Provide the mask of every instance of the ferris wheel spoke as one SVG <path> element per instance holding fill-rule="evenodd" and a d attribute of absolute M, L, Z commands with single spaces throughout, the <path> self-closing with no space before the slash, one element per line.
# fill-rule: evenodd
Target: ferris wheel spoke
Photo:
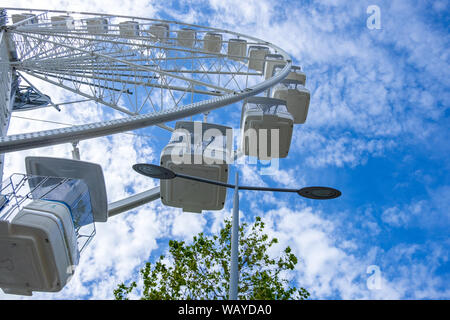
<path fill-rule="evenodd" d="M 205 72 L 205 73 L 200 74 L 200 81 L 205 81 L 203 80 L 206 76 L 208 82 L 209 81 L 212 82 L 211 77 L 210 79 L 210 74 Z M 201 70 L 205 71 L 209 71 L 211 69 L 207 69 L 204 65 L 203 61 L 199 60 L 197 62 L 200 67 Z M 213 64 L 213 65 L 209 67 L 212 68 L 215 63 L 214 61 Z"/>
<path fill-rule="evenodd" d="M 171 72 L 183 74 L 198 74 L 223 75 L 227 75 L 231 76 L 231 77 L 235 75 L 238 76 L 248 76 L 246 75 L 253 76 L 261 76 L 261 73 L 251 72 L 245 72 L 237 71 L 239 72 L 234 72 L 229 69 L 231 71 L 224 71 L 204 70 L 176 70 L 162 69 L 162 71 L 167 72 Z"/>
<path fill-rule="evenodd" d="M 134 50 L 157 49 L 162 50 L 166 50 L 170 52 L 181 52 L 195 54 L 204 54 L 200 58 L 208 59 L 217 57 L 221 55 L 226 57 L 226 55 L 218 53 L 214 54 L 205 50 L 194 48 L 181 48 L 173 47 L 167 44 L 160 44 L 151 42 L 149 39 L 140 39 L 136 42 L 132 43 L 123 39 L 123 37 L 119 37 L 115 35 L 102 34 L 101 37 L 93 37 L 85 33 L 74 34 L 70 33 L 62 34 L 51 31 L 47 31 L 37 28 L 31 28 L 27 30 L 22 29 L 14 30 L 15 33 L 25 36 L 29 36 L 32 34 L 37 38 L 45 36 L 46 37 L 57 37 L 64 40 L 65 43 L 71 43 L 73 44 L 86 42 L 103 45 L 108 43 L 117 47 L 134 47 Z"/>
<path fill-rule="evenodd" d="M 70 87 L 66 85 L 61 81 L 54 81 L 48 78 L 49 77 L 41 76 L 38 72 L 23 70 L 28 74 L 38 79 L 45 81 L 49 83 L 67 90 L 71 92 L 82 96 L 89 99 L 105 105 L 123 113 L 130 115 L 136 115 L 127 109 L 128 108 L 121 107 L 115 104 L 93 95 L 89 95 L 88 93 L 83 92 L 77 88 Z M 79 83 L 80 87 L 84 83 Z"/>
<path fill-rule="evenodd" d="M 131 51 L 136 51 L 140 47 L 143 49 L 149 49 L 147 48 L 156 49 L 166 50 L 169 52 L 179 52 L 197 54 L 201 53 L 205 55 L 201 56 L 195 55 L 196 56 L 178 57 L 172 58 L 168 57 L 167 60 L 174 59 L 189 59 L 193 57 L 197 59 L 214 59 L 217 57 L 226 57 L 226 55 L 224 54 L 217 53 L 213 55 L 209 52 L 203 50 L 191 48 L 190 49 L 184 48 L 183 49 L 164 46 L 160 46 L 153 44 L 149 43 L 147 39 L 141 43 L 135 43 L 131 44 L 125 41 L 113 40 L 94 38 L 85 38 L 77 36 L 72 36 L 57 34 L 52 35 L 61 39 L 72 40 L 70 41 L 64 41 L 69 44 L 75 44 L 74 40 L 81 41 L 87 41 L 91 43 L 95 43 L 95 42 L 103 44 L 107 42 L 120 47 L 121 52 L 126 45 L 126 47 L 135 46 Z M 48 35 L 53 33 L 48 32 L 46 33 L 39 32 L 38 30 L 33 33 L 39 35 Z"/>
<path fill-rule="evenodd" d="M 125 83 L 133 85 L 137 85 L 145 87 L 160 88 L 164 88 L 172 90 L 185 92 L 186 91 L 190 91 L 192 87 L 186 86 L 188 87 L 175 86 L 167 84 L 163 84 L 153 83 L 146 81 L 135 81 L 123 79 L 114 81 L 110 78 L 97 76 L 96 77 L 93 72 L 81 74 L 74 72 L 66 72 L 62 70 L 55 70 L 54 72 L 50 72 L 44 68 L 41 69 L 36 68 L 32 69 L 21 69 L 23 70 L 31 74 L 31 75 L 38 74 L 45 76 L 56 78 L 62 80 L 72 81 L 86 85 L 90 85 L 97 86 L 94 83 L 85 81 L 77 80 L 77 78 L 82 78 L 112 82 Z M 215 92 L 205 90 L 193 89 L 195 93 L 214 96 L 219 96 L 222 94 Z M 140 78 L 157 79 L 155 76 L 145 75 L 141 75 Z M 74 78 L 63 77 L 60 75 L 74 76 Z M 109 88 L 115 91 L 119 91 L 119 89 L 113 88 Z M 102 72 L 96 72 L 95 74 L 102 74 Z M 109 73 L 105 75 L 114 75 L 113 73 Z M 125 76 L 131 76 L 130 74 Z"/>
<path fill-rule="evenodd" d="M 37 50 L 40 46 L 45 44 L 44 40 L 39 40 L 34 42 L 36 43 L 32 45 L 28 43 L 29 42 L 25 40 L 23 45 L 23 49 L 29 49 L 25 52 L 21 53 L 21 56 L 24 57 L 30 56 L 31 54 Z M 26 46 L 25 44 L 26 42 Z"/>
<path fill-rule="evenodd" d="M 54 49 L 54 45 L 49 50 L 42 52 L 38 55 L 33 56 L 27 59 L 24 59 L 24 61 L 50 61 L 50 59 L 57 59 L 61 61 L 69 63 L 74 59 L 83 60 L 94 60 L 92 56 L 88 55 L 84 52 L 75 52 L 70 48 L 63 48 L 63 50 L 57 51 Z M 78 47 L 80 48 L 91 51 L 97 52 L 101 52 L 103 50 L 96 48 L 92 48 L 92 44 L 86 43 Z"/>
<path fill-rule="evenodd" d="M 91 51 L 88 51 L 84 49 L 78 48 L 65 44 L 57 43 L 50 40 L 46 41 L 55 45 L 64 46 L 71 49 L 78 51 L 84 52 L 103 59 L 115 62 L 119 62 L 132 68 L 142 70 L 153 72 L 170 77 L 176 78 L 197 85 L 217 90 L 220 92 L 232 92 L 232 90 L 209 83 L 197 80 L 183 76 L 172 73 L 166 72 L 153 68 L 141 65 L 127 61 L 127 60 L 115 58 L 107 55 Z M 32 35 L 28 37 L 33 37 Z"/>
<path fill-rule="evenodd" d="M 82 92 L 79 85 L 90 86 L 99 89 L 103 89 L 116 92 L 115 99 L 111 98 L 108 105 L 112 104 L 117 107 L 118 101 L 121 95 L 125 94 L 129 96 L 134 93 L 128 88 L 124 86 L 121 88 L 107 86 L 107 84 L 112 83 L 111 79 L 105 77 L 93 76 L 92 73 L 83 75 L 85 79 L 89 78 L 94 80 L 105 81 L 103 84 L 90 82 L 81 80 L 78 74 L 75 74 L 76 78 L 63 77 L 62 75 L 66 75 L 69 76 L 73 74 L 59 70 L 52 73 L 42 70 L 35 69 L 33 70 L 26 70 L 29 74 L 34 76 L 41 75 L 41 79 L 46 81 L 48 77 L 54 78 L 58 80 L 58 84 L 66 89 L 70 88 L 64 81 L 71 82 L 78 86 L 73 86 L 71 91 L 79 93 Z M 162 84 L 147 82 L 140 82 L 122 79 L 121 82 L 113 82 L 121 84 L 125 83 L 140 86 L 154 88 L 168 89 L 172 98 L 173 102 L 172 106 L 178 106 L 187 92 L 193 92 L 197 94 L 216 96 L 220 96 L 221 94 L 203 90 L 193 89 L 189 86 L 185 87 L 171 85 L 172 81 L 161 85 Z M 153 100 L 151 97 L 151 91 L 145 95 L 144 101 L 140 107 L 136 104 L 133 104 L 134 108 L 129 114 L 142 113 L 144 105 L 148 100 L 152 101 L 152 105 L 154 106 Z M 105 103 L 107 95 L 100 96 L 92 90 L 87 95 L 98 102 Z M 182 94 L 178 99 L 170 92 L 173 91 L 182 92 Z M 49 81 L 54 85 L 55 81 Z M 119 111 L 124 111 L 123 109 L 119 109 Z"/>
<path fill-rule="evenodd" d="M 242 90 L 241 86 L 238 81 L 237 82 L 236 76 L 243 76 L 245 75 L 247 77 L 253 75 L 261 75 L 261 73 L 251 73 L 247 71 L 248 72 L 241 72 L 241 69 L 244 68 L 244 65 L 239 65 L 239 68 L 236 68 L 236 66 L 234 66 L 235 70 L 233 72 L 231 69 L 229 64 L 225 63 L 224 65 L 226 66 L 228 71 L 227 70 L 226 74 L 230 74 L 230 78 L 228 82 L 223 85 L 227 87 L 229 82 L 233 81 L 238 89 L 238 90 Z"/>
<path fill-rule="evenodd" d="M 45 67 L 35 67 L 31 69 L 24 68 L 25 71 L 48 77 L 52 77 L 58 80 L 61 85 L 64 81 L 68 81 L 78 85 L 81 84 L 86 86 L 90 86 L 103 89 L 110 89 L 115 91 L 119 91 L 118 87 L 111 88 L 106 85 L 115 83 L 122 87 L 124 91 L 127 85 L 162 88 L 171 91 L 179 91 L 184 94 L 189 91 L 192 91 L 199 94 L 210 95 L 221 95 L 218 93 L 194 88 L 193 90 L 191 86 L 179 86 L 173 85 L 173 77 L 170 82 L 165 81 L 161 84 L 155 81 L 159 79 L 153 74 L 122 74 L 119 76 L 110 71 L 97 71 L 94 69 L 85 71 L 79 70 L 70 70 L 55 69 L 50 71 Z M 179 105 L 179 99 L 173 98 L 175 105 Z M 77 91 L 81 91 L 80 86 L 73 86 Z M 90 96 L 95 96 L 93 92 Z M 100 98 L 102 97 L 96 96 L 96 98 Z M 105 83 L 102 85 L 102 80 Z"/>

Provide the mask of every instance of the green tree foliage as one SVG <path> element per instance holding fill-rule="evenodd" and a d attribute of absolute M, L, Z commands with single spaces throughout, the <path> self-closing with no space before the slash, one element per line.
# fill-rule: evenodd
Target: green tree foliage
<path fill-rule="evenodd" d="M 169 256 L 167 260 L 163 255 L 155 263 L 147 262 L 145 266 L 140 272 L 143 285 L 139 289 L 136 282 L 132 282 L 130 285 L 120 284 L 114 291 L 115 298 L 119 300 L 128 299 L 128 296 L 135 288 L 143 300 L 198 299 L 228 299 L 230 272 L 229 266 L 231 251 L 231 220 L 225 220 L 225 225 L 218 235 L 206 236 L 202 233 L 194 237 L 191 245 L 181 241 L 169 240 Z M 258 216 L 252 225 L 242 224 L 240 228 L 239 257 L 239 299 L 259 299 L 263 300 L 280 299 L 294 299 L 303 300 L 309 297 L 308 291 L 303 288 L 298 289 L 290 285 L 289 281 L 282 276 L 286 271 L 293 270 L 297 263 L 297 259 L 288 246 L 276 260 L 269 257 L 267 250 L 277 242 L 277 238 L 269 239 L 268 235 L 263 233 L 264 223 Z"/>

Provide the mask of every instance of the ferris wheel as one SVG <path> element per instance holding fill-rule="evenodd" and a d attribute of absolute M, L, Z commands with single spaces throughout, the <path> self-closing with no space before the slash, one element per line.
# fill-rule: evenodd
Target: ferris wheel
<path fill-rule="evenodd" d="M 81 98 L 75 102 L 90 100 L 118 111 L 121 117 L 115 120 L 75 126 L 65 130 L 56 130 L 2 138 L 0 142 L 0 153 L 8 152 L 85 139 L 156 125 L 171 130 L 163 123 L 219 108 L 257 94 L 275 85 L 288 75 L 291 65 L 290 57 L 281 49 L 265 41 L 230 31 L 176 22 L 125 16 L 43 10 L 20 10 L 7 8 L 12 24 L 2 25 L 1 57 L 2 79 L 2 102 L 7 101 L 12 106 L 4 107 L 2 125 L 8 122 L 10 113 L 20 109 L 9 97 L 12 91 L 17 92 L 17 80 L 30 86 L 30 77 L 36 78 L 72 92 Z M 277 54 L 284 62 L 284 68 L 274 76 L 264 77 L 265 54 Z M 53 102 L 38 90 L 34 90 L 42 104 L 38 107 L 49 106 L 58 108 L 72 101 Z"/>
<path fill-rule="evenodd" d="M 278 46 L 251 36 L 216 28 L 165 20 L 83 12 L 5 8 L 0 13 L 0 78 L 1 127 L 0 148 L 1 160 L 0 179 L 3 173 L 4 153 L 79 141 L 154 126 L 172 132 L 172 138 L 161 154 L 161 165 L 169 168 L 194 172 L 198 175 L 224 182 L 228 179 L 228 164 L 208 167 L 203 163 L 196 167 L 175 165 L 170 156 L 183 139 L 183 132 L 193 132 L 193 121 L 178 121 L 200 114 L 206 115 L 212 110 L 242 101 L 241 130 L 279 128 L 281 147 L 275 154 L 273 147 L 264 157 L 259 157 L 260 151 L 242 141 L 241 155 L 255 156 L 261 159 L 287 157 L 293 125 L 305 122 L 309 104 L 309 91 L 304 87 L 306 77 L 299 67 L 293 66 L 290 56 Z M 187 187 L 176 182 L 161 183 L 161 190 L 136 195 L 105 207 L 106 195 L 101 167 L 84 162 L 74 155 L 75 160 L 52 159 L 33 157 L 26 160 L 28 176 L 16 184 L 28 188 L 23 194 L 24 199 L 35 198 L 34 204 L 27 206 L 19 201 L 16 210 L 24 208 L 17 216 L 23 226 L 28 219 L 26 212 L 46 211 L 46 217 L 51 210 L 44 195 L 64 193 L 67 204 L 68 190 L 77 190 L 80 199 L 86 196 L 86 190 L 97 190 L 90 193 L 92 220 L 74 219 L 74 207 L 68 206 L 72 215 L 72 222 L 64 220 L 64 205 L 55 209 L 54 218 L 62 221 L 61 225 L 72 223 L 76 232 L 65 238 L 66 247 L 72 242 L 77 249 L 67 250 L 67 266 L 76 264 L 80 248 L 81 228 L 93 222 L 105 222 L 108 217 L 160 197 L 163 203 L 188 211 L 217 210 L 223 208 L 226 188 L 209 186 L 201 190 L 198 181 Z M 81 112 L 84 102 L 95 102 L 116 118 L 93 123 L 85 123 L 63 128 L 7 136 L 7 131 L 12 115 L 17 112 L 42 108 L 53 108 L 57 110 L 73 103 Z M 57 282 L 44 284 L 5 285 L 0 272 L 0 287 L 7 287 L 10 293 L 28 293 L 32 291 L 59 291 L 69 279 L 54 265 Z M 34 84 L 36 79 L 65 90 L 78 98 L 65 101 L 53 101 L 50 92 L 41 92 Z M 202 139 L 200 154 L 204 153 L 204 148 L 219 142 L 213 138 L 205 143 Z M 226 127 L 208 123 L 205 128 L 225 132 Z M 0 198 L 0 218 L 4 207 L 11 199 Z M 9 186 L 2 185 L 3 191 L 9 188 L 16 194 L 17 186 L 11 182 Z M 73 176 L 58 175 L 58 169 L 71 171 Z M 225 157 L 225 147 L 212 157 Z M 58 192 L 48 191 L 48 185 L 58 185 Z M 57 253 L 46 250 L 49 259 Z M 174 128 L 166 123 L 178 120 Z M 48 176 L 59 180 L 50 184 Z M 0 220 L 0 242 L 3 227 Z M 178 195 L 188 192 L 183 198 Z M 12 238 L 13 229 L 8 229 Z M 90 239 L 92 232 L 84 238 Z"/>

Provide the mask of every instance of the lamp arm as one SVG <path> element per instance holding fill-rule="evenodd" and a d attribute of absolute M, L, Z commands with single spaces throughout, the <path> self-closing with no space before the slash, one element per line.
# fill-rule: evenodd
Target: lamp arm
<path fill-rule="evenodd" d="M 234 185 L 213 180 L 197 177 L 176 173 L 176 177 L 192 180 L 200 182 L 212 184 L 234 189 L 235 187 Z M 241 190 L 263 191 L 284 192 L 297 192 L 300 190 L 298 189 L 274 188 L 266 187 L 246 186 L 238 186 L 238 189 Z"/>

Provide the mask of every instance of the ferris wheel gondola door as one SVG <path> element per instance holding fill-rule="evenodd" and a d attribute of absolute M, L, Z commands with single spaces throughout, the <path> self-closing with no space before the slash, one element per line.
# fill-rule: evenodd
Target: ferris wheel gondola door
<path fill-rule="evenodd" d="M 203 39 L 204 43 L 204 50 L 209 52 L 216 53 L 220 53 L 222 46 L 222 34 L 218 33 L 211 32 L 207 32 L 204 37 Z"/>
<path fill-rule="evenodd" d="M 301 68 L 297 66 L 292 66 L 291 71 L 286 78 L 273 89 L 272 98 L 281 99 L 286 101 L 287 108 L 294 118 L 294 124 L 302 124 L 306 121 L 309 109 L 310 99 L 310 94 L 309 90 L 305 88 L 306 76 L 301 70 Z"/>
<path fill-rule="evenodd" d="M 228 141 L 232 135 L 230 127 L 209 123 L 178 121 L 169 142 L 161 153 L 160 162 L 161 166 L 165 167 L 177 173 L 200 177 L 225 183 L 228 181 L 228 162 L 230 155 L 228 148 Z M 204 210 L 221 210 L 224 206 L 227 188 L 180 178 L 176 178 L 169 180 L 161 180 L 160 188 L 161 200 L 164 205 L 181 208 L 185 211 L 200 213 Z"/>
<path fill-rule="evenodd" d="M 148 32 L 152 41 L 158 41 L 162 43 L 167 43 L 169 39 L 169 31 L 170 29 L 169 24 L 165 23 L 153 23 L 149 28 Z"/>
<path fill-rule="evenodd" d="M 119 33 L 121 37 L 138 37 L 140 34 L 139 27 L 139 23 L 135 21 L 124 21 L 119 23 Z"/>
<path fill-rule="evenodd" d="M 234 38 L 228 40 L 228 55 L 230 59 L 237 61 L 244 61 L 247 53 L 247 41 L 243 39 Z"/>
<path fill-rule="evenodd" d="M 286 78 L 284 79 L 287 80 L 293 80 L 298 81 L 298 83 L 304 86 L 305 86 L 306 80 L 306 75 L 303 71 L 302 73 L 301 67 L 297 66 L 291 66 L 291 68 L 290 72 Z"/>
<path fill-rule="evenodd" d="M 269 52 L 269 48 L 264 46 L 260 46 L 254 45 L 249 47 L 249 51 L 248 54 L 249 58 L 248 63 L 248 67 L 249 69 L 257 71 L 262 72 L 264 71 L 264 67 L 266 54 L 270 53 Z"/>
<path fill-rule="evenodd" d="M 65 15 L 60 15 L 58 16 L 52 16 L 51 18 L 52 26 L 54 29 L 58 29 L 64 31 L 72 30 L 75 28 L 75 24 L 74 20 L 71 16 Z"/>
<path fill-rule="evenodd" d="M 38 22 L 38 18 L 35 14 L 27 13 L 23 13 L 19 14 L 12 14 L 12 16 L 11 16 L 13 24 L 19 23 L 20 22 L 24 20 L 28 20 L 22 24 L 25 24 L 23 25 L 30 24 L 37 24 Z"/>
<path fill-rule="evenodd" d="M 250 97 L 244 104 L 241 117 L 241 150 L 245 155 L 256 157 L 261 160 L 269 160 L 273 158 L 283 158 L 287 157 L 289 150 L 292 136 L 293 126 L 293 117 L 287 110 L 285 101 L 283 100 L 264 97 Z"/>
<path fill-rule="evenodd" d="M 189 48 L 193 48 L 195 46 L 196 40 L 196 33 L 194 29 L 190 28 L 181 28 L 177 33 L 177 45 L 183 47 Z"/>
<path fill-rule="evenodd" d="M 87 18 L 89 19 L 85 19 L 86 25 L 87 32 L 93 35 L 99 35 L 108 33 L 108 20 L 105 18 Z"/>
<path fill-rule="evenodd" d="M 278 54 L 266 54 L 264 68 L 264 75 L 266 80 L 272 77 L 275 73 L 276 68 L 282 68 L 287 64 L 282 55 Z"/>

